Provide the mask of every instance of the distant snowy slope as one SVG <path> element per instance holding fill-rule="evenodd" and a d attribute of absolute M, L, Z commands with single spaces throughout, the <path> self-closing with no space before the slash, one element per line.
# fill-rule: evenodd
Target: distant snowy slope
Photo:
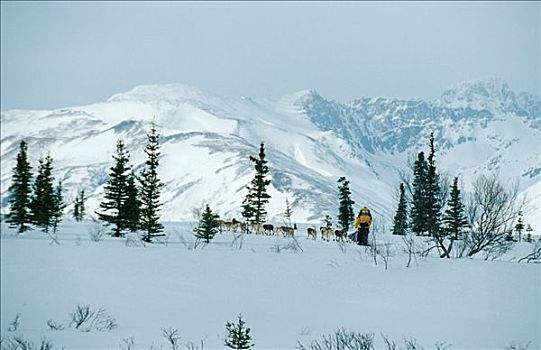
<path fill-rule="evenodd" d="M 54 158 L 57 178 L 62 179 L 66 189 L 66 199 L 70 202 L 81 187 L 90 195 L 89 211 L 96 209 L 100 200 L 118 137 L 125 140 L 136 168 L 144 164 L 145 131 L 154 117 L 162 135 L 162 155 L 159 173 L 166 186 L 162 195 L 164 220 L 192 219 L 192 209 L 208 203 L 225 217 L 240 217 L 239 208 L 246 191 L 245 186 L 254 175 L 248 157 L 257 153 L 260 142 L 265 142 L 271 173 L 271 201 L 268 208 L 272 221 L 281 222 L 287 194 L 293 204 L 295 221 L 319 221 L 324 214 L 336 215 L 336 182 L 339 176 L 345 176 L 352 182 L 353 198 L 358 205 L 369 205 L 377 215 L 390 218 L 395 208 L 394 189 L 397 184 L 397 170 L 405 167 L 407 158 L 426 147 L 428 133 L 435 131 L 440 168 L 454 175 L 461 175 L 466 185 L 479 173 L 498 172 L 503 179 L 520 179 L 521 189 L 533 197 L 527 213 L 530 222 L 540 214 L 539 191 L 541 180 L 540 142 L 541 138 L 541 98 L 524 93 L 516 94 L 503 82 L 493 79 L 485 81 L 467 82 L 443 93 L 441 98 L 435 101 L 364 98 L 345 104 L 327 100 L 311 89 L 278 98 L 223 97 L 181 84 L 139 86 L 128 92 L 114 95 L 106 102 L 51 111 L 27 111 L 15 110 L 2 112 L 1 149 L 2 212 L 6 210 L 6 195 L 20 139 L 27 139 L 33 164 L 49 150 Z M 531 222 L 540 230 L 541 225 Z"/>

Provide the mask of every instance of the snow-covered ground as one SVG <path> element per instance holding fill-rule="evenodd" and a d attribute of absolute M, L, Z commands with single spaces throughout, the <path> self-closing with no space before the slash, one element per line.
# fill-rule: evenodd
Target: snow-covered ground
<path fill-rule="evenodd" d="M 51 339 L 57 348 L 76 349 L 118 349 L 123 339 L 134 336 L 136 348 L 169 348 L 161 334 L 161 328 L 178 328 L 183 342 L 203 340 L 206 349 L 223 348 L 226 321 L 234 321 L 240 312 L 251 329 L 256 349 L 294 349 L 299 340 L 305 344 L 340 327 L 365 333 L 375 333 L 377 348 L 383 348 L 380 332 L 399 342 L 412 336 L 428 349 L 438 342 L 450 344 L 450 349 L 502 349 L 511 344 L 530 344 L 530 349 L 540 349 L 541 264 L 516 263 L 517 258 L 526 255 L 532 247 L 527 243 L 520 243 L 511 254 L 499 260 L 419 258 L 410 268 L 405 268 L 407 256 L 401 250 L 400 241 L 391 237 L 377 237 L 393 242 L 396 252 L 386 271 L 381 260 L 376 265 L 365 248 L 347 243 L 343 251 L 338 243 L 307 240 L 302 225 L 297 239 L 303 251 L 284 249 L 293 240 L 269 236 L 245 235 L 241 249 L 232 245 L 233 233 L 221 233 L 205 248 L 189 249 L 194 245 L 189 223 L 170 223 L 165 226 L 169 236 L 168 244 L 154 244 L 143 247 L 126 247 L 124 239 L 106 238 L 99 242 L 90 241 L 88 232 L 94 224 L 65 222 L 59 230 L 59 245 L 54 244 L 41 232 L 35 231 L 17 236 L 2 223 L 1 248 L 1 333 L 4 338 L 20 333 L 37 343 L 42 337 Z M 46 324 L 47 319 L 66 324 L 70 313 L 80 303 L 105 308 L 118 321 L 119 327 L 109 332 L 82 332 L 68 328 L 62 331 L 50 331 Z M 17 332 L 8 332 L 9 323 L 20 313 L 20 325 Z"/>

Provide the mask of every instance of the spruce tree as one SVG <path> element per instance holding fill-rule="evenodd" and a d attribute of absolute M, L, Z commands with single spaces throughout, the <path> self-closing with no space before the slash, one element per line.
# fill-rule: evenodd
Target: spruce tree
<path fill-rule="evenodd" d="M 421 235 L 427 231 L 427 218 L 428 216 L 426 211 L 427 205 L 427 192 L 426 185 L 427 181 L 428 165 L 424 156 L 424 152 L 420 152 L 417 159 L 414 164 L 413 172 L 414 172 L 412 201 L 412 205 L 410 213 L 410 226 L 412 231 L 418 235 Z"/>
<path fill-rule="evenodd" d="M 161 204 L 160 201 L 160 191 L 163 186 L 163 184 L 158 177 L 157 170 L 159 163 L 159 135 L 153 120 L 150 131 L 147 134 L 147 144 L 144 151 L 147 155 L 146 166 L 141 175 L 141 188 L 140 199 L 141 203 L 140 214 L 140 227 L 144 232 L 143 241 L 147 242 L 151 242 L 153 238 L 163 232 L 163 226 L 159 221 L 160 219 L 159 212 Z"/>
<path fill-rule="evenodd" d="M 28 149 L 27 143 L 25 141 L 21 141 L 19 147 L 19 152 L 17 155 L 16 164 L 13 171 L 12 183 L 8 189 L 9 195 L 8 204 L 9 202 L 9 212 L 7 215 L 7 221 L 11 227 L 17 227 L 17 232 L 22 233 L 32 228 L 28 225 L 31 223 L 31 212 L 30 208 L 32 191 L 32 168 L 29 162 L 27 153 Z"/>
<path fill-rule="evenodd" d="M 464 229 L 468 226 L 468 221 L 464 213 L 464 205 L 461 200 L 460 195 L 460 191 L 458 187 L 458 178 L 454 177 L 450 192 L 450 197 L 447 204 L 447 209 L 444 214 L 442 220 L 444 224 L 444 230 L 449 238 L 453 240 L 456 240 L 460 238 Z"/>
<path fill-rule="evenodd" d="M 80 222 L 84 219 L 85 209 L 85 202 L 86 198 L 85 197 L 84 191 L 82 188 L 78 193 L 78 194 L 74 201 L 74 208 L 73 215 L 74 219 L 78 222 Z"/>
<path fill-rule="evenodd" d="M 429 143 L 430 151 L 428 159 L 428 165 L 426 181 L 426 213 L 427 217 L 426 228 L 429 236 L 440 234 L 441 207 L 440 202 L 441 193 L 440 192 L 439 176 L 436 169 L 435 158 L 434 136 L 431 132 Z"/>
<path fill-rule="evenodd" d="M 267 213 L 264 206 L 269 202 L 270 196 L 267 192 L 267 186 L 270 185 L 271 181 L 266 179 L 266 177 L 269 172 L 265 155 L 264 143 L 262 142 L 260 146 L 260 150 L 257 158 L 252 156 L 249 158 L 254 164 L 256 173 L 251 183 L 247 186 L 248 190 L 248 193 L 243 203 L 243 216 L 250 222 L 257 225 L 262 223 L 265 221 Z"/>
<path fill-rule="evenodd" d="M 62 182 L 59 182 L 55 189 L 53 197 L 53 201 L 52 203 L 53 207 L 52 214 L 52 220 L 53 232 L 56 232 L 58 224 L 61 222 L 64 212 L 66 206 L 63 200 L 63 196 L 62 192 L 63 190 L 62 186 Z"/>
<path fill-rule="evenodd" d="M 73 203 L 74 207 L 73 212 L 73 218 L 78 222 L 79 222 L 80 212 L 78 199 L 79 199 L 77 195 Z"/>
<path fill-rule="evenodd" d="M 132 171 L 128 177 L 126 190 L 127 196 L 126 201 L 123 208 L 124 226 L 129 230 L 133 232 L 138 231 L 140 224 L 140 208 L 141 204 L 139 198 L 139 192 L 136 183 L 136 176 Z"/>
<path fill-rule="evenodd" d="M 405 194 L 404 183 L 400 183 L 400 196 L 397 210 L 394 219 L 393 225 L 392 234 L 397 235 L 406 235 L 406 231 L 408 227 L 407 220 L 407 202 Z"/>
<path fill-rule="evenodd" d="M 104 188 L 105 192 L 104 197 L 104 201 L 100 203 L 101 213 L 97 213 L 100 220 L 104 221 L 109 225 L 114 225 L 112 237 L 121 237 L 125 228 L 124 221 L 123 209 L 127 199 L 127 183 L 128 173 L 130 169 L 129 160 L 129 155 L 126 149 L 123 141 L 119 139 L 116 145 L 116 153 L 113 157 L 115 163 L 110 169 L 109 178 Z"/>
<path fill-rule="evenodd" d="M 288 199 L 286 195 L 285 201 L 286 203 L 285 202 L 286 207 L 283 215 L 286 223 L 289 226 L 287 227 L 292 227 L 291 220 L 291 219 L 293 212 L 292 210 Z"/>
<path fill-rule="evenodd" d="M 211 211 L 211 210 L 208 204 L 205 210 L 202 215 L 201 220 L 198 226 L 194 230 L 194 234 L 196 238 L 205 240 L 205 243 L 209 243 L 211 239 L 213 239 L 215 235 L 218 231 L 219 225 L 220 227 L 219 221 L 219 217 Z"/>
<path fill-rule="evenodd" d="M 243 217 L 246 223 L 245 228 L 246 226 L 246 232 L 249 232 L 249 224 L 253 224 L 253 219 L 255 215 L 255 208 L 252 206 L 251 201 L 251 192 L 249 186 L 247 186 L 248 190 L 248 193 L 243 202 L 241 206 L 242 209 L 241 214 Z"/>
<path fill-rule="evenodd" d="M 521 242 L 521 238 L 522 232 L 523 231 L 525 227 L 523 223 L 523 215 L 521 211 L 519 213 L 518 221 L 514 228 L 517 233 L 518 237 L 518 242 Z"/>
<path fill-rule="evenodd" d="M 253 344 L 250 334 L 250 328 L 246 327 L 241 315 L 239 315 L 237 323 L 226 322 L 226 328 L 228 333 L 224 345 L 232 349 L 250 349 L 256 344 Z"/>
<path fill-rule="evenodd" d="M 39 162 L 38 171 L 34 184 L 32 201 L 30 205 L 32 221 L 35 225 L 41 227 L 44 232 L 48 233 L 49 228 L 53 222 L 53 218 L 56 210 L 55 204 L 56 202 L 53 184 L 54 180 L 52 173 L 53 169 L 53 160 L 49 153 L 45 158 L 40 158 Z"/>
<path fill-rule="evenodd" d="M 351 198 L 351 192 L 349 188 L 349 181 L 344 177 L 340 177 L 338 181 L 339 203 L 338 223 L 339 223 L 342 229 L 348 229 L 353 221 L 355 216 L 352 206 L 355 202 Z"/>

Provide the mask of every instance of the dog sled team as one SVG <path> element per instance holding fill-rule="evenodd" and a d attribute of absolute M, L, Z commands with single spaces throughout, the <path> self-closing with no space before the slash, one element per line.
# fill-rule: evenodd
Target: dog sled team
<path fill-rule="evenodd" d="M 281 235 L 286 237 L 290 237 L 294 236 L 294 232 L 296 229 L 296 224 L 292 227 L 286 226 L 275 226 L 271 224 L 247 224 L 243 222 L 239 222 L 234 218 L 230 221 L 219 221 L 220 226 L 219 228 L 221 232 L 225 231 L 242 232 L 255 232 L 256 234 L 277 235 Z"/>
<path fill-rule="evenodd" d="M 349 235 L 347 229 L 334 230 L 330 227 L 322 226 L 319 229 L 321 239 L 326 241 L 355 242 L 359 245 L 368 245 L 369 228 L 372 223 L 372 216 L 369 209 L 365 205 L 359 212 L 354 221 L 354 226 L 356 230 L 353 234 Z M 248 225 L 233 218 L 231 221 L 220 221 L 220 231 L 247 232 L 255 232 L 256 234 L 275 235 L 281 235 L 285 237 L 293 237 L 296 229 L 296 224 L 292 227 L 286 226 L 277 226 L 270 224 L 266 224 Z M 317 232 L 315 227 L 307 227 L 307 238 L 316 240 L 317 236 Z"/>

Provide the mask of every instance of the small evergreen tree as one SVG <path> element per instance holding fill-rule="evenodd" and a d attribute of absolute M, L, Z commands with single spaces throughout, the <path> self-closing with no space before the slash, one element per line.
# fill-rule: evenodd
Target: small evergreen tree
<path fill-rule="evenodd" d="M 342 229 L 348 229 L 353 221 L 355 216 L 352 206 L 355 202 L 351 198 L 351 192 L 349 188 L 349 181 L 344 177 L 340 177 L 338 181 L 339 203 L 338 223 L 340 224 Z"/>
<path fill-rule="evenodd" d="M 41 227 L 44 232 L 48 233 L 49 228 L 53 222 L 53 218 L 57 209 L 55 206 L 56 200 L 53 185 L 54 179 L 52 174 L 53 168 L 52 164 L 53 160 L 49 153 L 45 158 L 40 158 L 39 162 L 38 171 L 34 184 L 33 196 L 30 205 L 32 221 L 35 225 Z"/>
<path fill-rule="evenodd" d="M 140 225 L 140 208 L 141 204 L 139 198 L 139 193 L 138 189 L 136 185 L 136 177 L 132 171 L 128 177 L 126 191 L 127 197 L 123 207 L 124 226 L 131 231 L 134 232 L 138 230 Z"/>
<path fill-rule="evenodd" d="M 407 222 L 407 203 L 405 194 L 404 183 L 400 183 L 400 196 L 397 210 L 394 219 L 393 225 L 392 234 L 397 235 L 406 235 L 406 231 L 408 227 Z"/>
<path fill-rule="evenodd" d="M 243 203 L 243 210 L 242 215 L 246 218 L 248 222 L 258 225 L 265 221 L 267 213 L 264 206 L 269 202 L 270 196 L 267 192 L 267 186 L 270 185 L 271 181 L 266 179 L 266 177 L 269 172 L 265 155 L 264 143 L 261 142 L 258 158 L 251 156 L 249 158 L 254 164 L 256 173 L 252 181 L 247 187 L 248 193 Z"/>
<path fill-rule="evenodd" d="M 225 346 L 229 347 L 229 348 L 238 350 L 243 349 L 250 349 L 256 344 L 253 344 L 250 334 L 250 328 L 246 327 L 241 315 L 239 315 L 237 323 L 226 322 L 226 328 L 228 333 L 225 342 Z"/>
<path fill-rule="evenodd" d="M 78 222 L 80 222 L 84 219 L 85 209 L 85 201 L 86 199 L 83 188 L 78 193 L 78 194 L 74 201 L 74 208 L 73 215 L 74 219 Z"/>
<path fill-rule="evenodd" d="M 428 168 L 428 164 L 425 159 L 424 152 L 420 152 L 417 159 L 414 164 L 413 172 L 414 172 L 412 200 L 412 206 L 410 212 L 410 226 L 412 231 L 418 235 L 421 235 L 427 231 L 427 215 L 426 210 L 427 196 L 426 183 Z"/>
<path fill-rule="evenodd" d="M 286 223 L 289 226 L 287 227 L 292 227 L 291 220 L 291 219 L 293 212 L 290 206 L 287 196 L 286 197 L 285 199 L 286 203 L 286 208 L 283 215 Z"/>
<path fill-rule="evenodd" d="M 16 164 L 13 171 L 12 183 L 8 189 L 9 195 L 8 204 L 9 202 L 9 212 L 7 215 L 7 221 L 11 227 L 17 227 L 17 232 L 22 233 L 32 228 L 28 225 L 31 223 L 31 211 L 30 207 L 31 203 L 32 187 L 32 168 L 29 162 L 27 153 L 28 149 L 27 143 L 24 141 L 20 141 L 19 152 L 17 155 Z"/>
<path fill-rule="evenodd" d="M 163 184 L 158 177 L 157 170 L 159 163 L 159 134 L 156 128 L 155 122 L 153 120 L 150 131 L 147 134 L 147 144 L 144 151 L 147 155 L 146 168 L 143 170 L 141 178 L 141 188 L 140 199 L 141 203 L 140 214 L 140 227 L 144 232 L 143 241 L 147 242 L 151 242 L 153 237 L 163 232 L 163 226 L 159 221 L 160 217 L 159 212 L 161 206 L 160 199 L 160 191 L 163 186 Z"/>
<path fill-rule="evenodd" d="M 56 232 L 58 224 L 61 222 L 64 212 L 66 206 L 63 200 L 62 187 L 62 182 L 59 182 L 55 189 L 54 193 L 52 207 L 53 205 L 52 214 L 52 220 L 53 232 Z"/>
<path fill-rule="evenodd" d="M 194 234 L 196 238 L 205 240 L 205 243 L 209 243 L 211 239 L 213 239 L 215 235 L 218 231 L 220 225 L 219 222 L 219 217 L 211 211 L 211 210 L 208 204 L 205 210 L 202 215 L 200 223 L 194 230 Z"/>
<path fill-rule="evenodd" d="M 76 197 L 73 203 L 74 207 L 73 212 L 73 217 L 77 222 L 81 221 L 79 220 L 80 214 L 79 204 L 78 201 L 78 197 Z"/>
<path fill-rule="evenodd" d="M 521 242 L 521 238 L 522 232 L 523 231 L 525 227 L 523 223 L 523 215 L 521 211 L 519 213 L 518 221 L 514 228 L 517 233 L 518 237 L 518 242 Z"/>
<path fill-rule="evenodd" d="M 460 191 L 458 187 L 458 178 L 454 177 L 450 192 L 450 196 L 449 200 L 447 204 L 447 209 L 443 215 L 444 229 L 450 239 L 455 240 L 460 238 L 464 229 L 468 226 L 468 221 L 464 213 L 464 206 L 461 200 L 460 195 Z"/>
<path fill-rule="evenodd" d="M 116 155 L 113 156 L 115 163 L 110 169 L 109 178 L 105 186 L 104 202 L 100 203 L 101 213 L 97 213 L 100 220 L 104 221 L 109 225 L 114 225 L 112 237 L 119 237 L 123 236 L 124 225 L 123 208 L 127 199 L 127 190 L 126 192 L 128 172 L 130 170 L 129 161 L 129 155 L 126 149 L 123 141 L 119 139 L 116 146 Z"/>

